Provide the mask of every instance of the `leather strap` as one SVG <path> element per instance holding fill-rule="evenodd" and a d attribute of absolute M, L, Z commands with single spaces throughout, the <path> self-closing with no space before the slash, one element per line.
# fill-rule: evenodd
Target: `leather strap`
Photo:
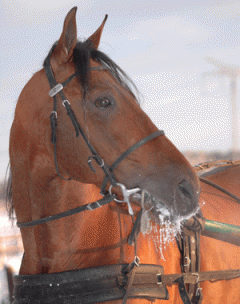
<path fill-rule="evenodd" d="M 51 221 L 56 220 L 79 213 L 85 211 L 91 211 L 101 207 L 109 203 L 115 199 L 115 195 L 113 193 L 112 195 L 108 194 L 100 200 L 97 201 L 92 203 L 75 208 L 50 216 L 31 221 L 23 223 L 17 223 L 18 228 L 23 228 L 32 227 L 37 225 L 44 224 Z"/>
<path fill-rule="evenodd" d="M 185 285 L 183 277 L 179 277 L 176 281 L 178 284 L 179 289 L 179 293 L 184 304 L 193 304 L 190 299 L 189 296 L 189 295 L 186 289 L 186 285 Z"/>
<path fill-rule="evenodd" d="M 182 258 L 181 266 L 183 274 L 194 273 L 200 273 L 200 235 L 204 225 L 202 214 L 199 213 L 188 220 L 183 226 L 181 235 L 178 236 L 177 240 Z M 187 303 L 196 304 L 201 304 L 202 300 L 202 291 L 200 287 L 200 282 L 188 283 L 188 286 L 185 286 L 183 280 L 183 276 L 176 281 L 179 283 L 179 292 L 184 304 L 189 304 Z"/>
<path fill-rule="evenodd" d="M 156 138 L 165 134 L 163 130 L 159 130 L 149 135 L 143 139 L 136 143 L 120 155 L 115 162 L 110 166 L 109 171 L 112 172 L 113 172 L 120 163 L 128 156 L 137 149 L 143 145 Z M 105 176 L 101 189 L 101 193 L 104 193 L 107 183 L 109 179 L 108 176 Z"/>
<path fill-rule="evenodd" d="M 230 192 L 224 188 L 209 180 L 201 177 L 199 178 L 200 180 L 201 181 L 207 184 L 212 186 L 213 187 L 226 194 L 232 198 L 238 203 L 240 203 L 240 197 L 237 196 Z"/>
<path fill-rule="evenodd" d="M 131 279 L 131 273 L 126 272 L 128 264 L 112 265 L 78 270 L 51 274 L 27 275 L 14 276 L 14 297 L 15 299 L 14 304 L 31 304 L 38 301 L 42 303 L 55 304 L 57 303 L 72 304 L 80 303 L 85 304 L 90 304 L 108 301 L 121 300 L 126 295 L 126 291 Z M 158 283 L 157 276 L 163 274 L 163 267 L 158 265 L 146 265 L 142 264 L 135 268 L 135 274 L 132 280 L 131 287 L 128 292 L 128 298 L 134 298 L 147 299 L 150 301 L 157 299 L 169 299 L 168 292 L 165 286 Z"/>
<path fill-rule="evenodd" d="M 14 277 L 14 297 L 15 299 L 14 304 L 30 304 L 37 300 L 51 304 L 60 303 L 74 304 L 80 301 L 85 304 L 89 304 L 123 299 L 126 294 L 126 288 L 129 283 L 131 273 L 125 272 L 129 264 L 114 265 L 91 268 L 52 274 L 24 275 L 19 275 Z M 128 293 L 129 298 L 141 298 L 154 301 L 156 299 L 169 299 L 168 293 L 165 286 L 170 286 L 174 284 L 179 284 L 179 288 L 184 289 L 184 284 L 189 283 L 193 284 L 199 282 L 206 281 L 235 279 L 240 277 L 240 269 L 235 270 L 213 271 L 196 273 L 178 274 L 163 274 L 163 267 L 158 265 L 146 265 L 142 264 L 135 268 L 135 272 L 131 288 Z M 185 303 L 189 303 L 185 293 L 181 290 Z"/>
<path fill-rule="evenodd" d="M 134 280 L 137 269 L 138 266 L 139 268 L 139 262 L 139 258 L 135 257 L 135 259 L 138 259 L 138 260 L 136 260 L 130 264 L 128 265 L 126 269 L 124 269 L 124 273 L 130 273 L 130 276 L 129 281 L 127 285 L 126 291 L 123 299 L 122 304 L 126 304 L 127 301 L 130 295 L 131 290 Z M 129 269 L 131 270 L 128 270 Z"/>
<path fill-rule="evenodd" d="M 230 270 L 212 271 L 200 272 L 200 234 L 204 231 L 205 221 L 207 221 L 203 218 L 201 212 L 184 223 L 182 235 L 180 235 L 176 238 L 178 246 L 182 256 L 182 269 L 183 273 L 179 274 L 162 275 L 159 279 L 162 283 L 166 285 L 179 284 L 179 292 L 184 304 L 201 304 L 203 296 L 202 294 L 202 290 L 200 287 L 200 282 L 207 281 L 229 280 L 231 279 L 240 278 L 240 269 Z"/>
<path fill-rule="evenodd" d="M 169 286 L 175 285 L 179 283 L 178 279 L 183 277 L 183 282 L 186 284 L 195 284 L 198 282 L 209 281 L 216 282 L 214 281 L 224 280 L 228 280 L 240 278 L 240 269 L 234 269 L 232 270 L 208 271 L 202 272 L 190 273 L 172 274 L 162 275 L 158 276 L 158 278 L 159 282 Z"/>
<path fill-rule="evenodd" d="M 76 137 L 78 137 L 80 133 L 92 154 L 91 158 L 94 159 L 104 172 L 113 185 L 117 184 L 116 183 L 115 177 L 109 172 L 107 163 L 106 165 L 103 160 L 89 141 L 79 123 L 70 105 L 70 103 L 65 96 L 62 90 L 63 90 L 64 86 L 68 84 L 73 78 L 78 75 L 74 74 L 67 79 L 66 81 L 61 84 L 57 84 L 51 68 L 50 61 L 49 57 L 44 64 L 45 71 L 51 90 L 49 94 L 54 100 L 54 105 L 52 113 L 50 117 L 50 121 L 52 130 L 52 142 L 54 145 L 54 155 L 56 171 L 61 178 L 65 180 L 72 180 L 63 177 L 59 170 L 58 166 L 57 157 L 56 138 L 57 116 L 57 94 L 59 94 L 61 98 L 62 102 L 71 121 L 74 127 L 76 133 Z M 93 67 L 92 69 L 97 70 L 95 69 L 103 70 L 103 67 Z M 89 166 L 91 163 L 89 160 Z M 58 88 L 59 85 L 59 90 Z"/>

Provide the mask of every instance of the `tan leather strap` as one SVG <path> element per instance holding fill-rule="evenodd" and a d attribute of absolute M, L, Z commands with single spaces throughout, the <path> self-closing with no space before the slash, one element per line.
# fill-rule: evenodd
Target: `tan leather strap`
<path fill-rule="evenodd" d="M 163 284 L 169 286 L 171 286 L 175 284 L 178 284 L 177 279 L 181 278 L 182 277 L 184 281 L 184 283 L 189 284 L 197 284 L 198 282 L 209 281 L 213 282 L 221 280 L 228 280 L 233 279 L 240 278 L 240 269 L 233 269 L 235 270 L 230 270 L 210 271 L 200 272 L 183 274 L 183 273 L 179 274 L 175 274 L 159 275 L 158 278 L 159 284 Z"/>
<path fill-rule="evenodd" d="M 194 273 L 200 273 L 200 236 L 203 229 L 204 223 L 201 212 L 185 222 L 182 231 L 182 233 L 178 236 L 177 241 L 182 258 L 181 267 L 183 274 Z M 202 300 L 202 291 L 200 287 L 200 282 L 187 283 L 186 284 L 184 280 L 180 280 L 181 276 L 177 281 L 179 284 L 179 289 L 181 297 L 184 303 L 188 303 L 201 304 Z M 187 301 L 183 300 L 187 297 Z"/>

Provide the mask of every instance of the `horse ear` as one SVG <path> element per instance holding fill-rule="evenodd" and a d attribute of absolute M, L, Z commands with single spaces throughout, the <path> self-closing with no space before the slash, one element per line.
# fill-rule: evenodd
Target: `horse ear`
<path fill-rule="evenodd" d="M 105 15 L 105 17 L 102 23 L 98 29 L 86 40 L 91 42 L 91 46 L 95 49 L 97 49 L 100 43 L 100 40 L 104 26 L 108 17 L 108 15 Z"/>
<path fill-rule="evenodd" d="M 68 62 L 70 59 L 77 42 L 77 32 L 76 19 L 76 15 L 77 7 L 73 7 L 69 12 L 66 17 L 64 22 L 63 29 L 61 36 L 59 40 L 51 58 L 52 59 L 58 64 L 62 64 Z"/>

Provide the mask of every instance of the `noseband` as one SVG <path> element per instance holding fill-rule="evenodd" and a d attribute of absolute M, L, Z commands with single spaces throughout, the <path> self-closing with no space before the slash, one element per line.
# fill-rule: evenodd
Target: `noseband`
<path fill-rule="evenodd" d="M 93 159 L 103 171 L 105 175 L 100 192 L 104 197 L 99 201 L 63 212 L 55 215 L 24 223 L 17 223 L 19 228 L 23 228 L 38 225 L 83 211 L 88 210 L 92 210 L 102 206 L 114 200 L 120 203 L 127 203 L 129 214 L 133 216 L 133 211 L 129 199 L 131 195 L 141 190 L 140 188 L 127 189 L 123 184 L 117 182 L 117 180 L 113 172 L 116 168 L 127 156 L 140 147 L 155 138 L 164 135 L 164 130 L 159 130 L 149 135 L 133 145 L 118 157 L 114 163 L 110 166 L 103 159 L 89 141 L 79 123 L 69 101 L 65 96 L 63 89 L 69 82 L 77 76 L 77 74 L 71 75 L 67 80 L 62 83 L 57 83 L 52 71 L 49 57 L 44 64 L 45 72 L 51 89 L 48 95 L 54 99 L 54 105 L 50 117 L 52 136 L 51 140 L 54 146 L 54 158 L 56 170 L 60 177 L 65 180 L 72 180 L 64 178 L 59 171 L 57 159 L 57 139 L 56 135 L 57 123 L 57 95 L 59 94 L 63 104 L 76 132 L 76 138 L 80 133 L 88 147 L 92 155 L 88 159 L 88 164 L 92 171 L 95 172 L 92 163 Z M 121 191 L 123 196 L 123 200 L 118 200 L 115 194 L 112 194 L 112 188 L 117 186 Z M 102 66 L 92 67 L 89 70 L 100 70 L 98 71 L 109 70 Z M 109 180 L 111 184 L 108 192 L 105 188 Z"/>

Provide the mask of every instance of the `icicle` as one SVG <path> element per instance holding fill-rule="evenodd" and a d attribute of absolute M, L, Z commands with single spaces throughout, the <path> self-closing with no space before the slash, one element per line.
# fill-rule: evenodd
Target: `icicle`
<path fill-rule="evenodd" d="M 150 222 L 151 218 L 150 219 L 149 211 L 152 210 L 153 207 L 152 207 L 148 210 L 145 209 L 145 203 L 144 205 L 145 199 L 145 190 L 142 191 L 141 205 L 143 210 L 142 214 L 140 230 L 144 235 L 149 232 L 150 232 L 151 228 L 150 226 Z"/>

